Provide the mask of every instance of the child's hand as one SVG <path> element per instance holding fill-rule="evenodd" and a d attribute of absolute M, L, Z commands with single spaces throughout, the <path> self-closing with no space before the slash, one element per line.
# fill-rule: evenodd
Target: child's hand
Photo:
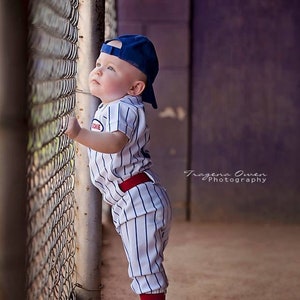
<path fill-rule="evenodd" d="M 74 139 L 76 139 L 81 129 L 81 128 L 76 117 L 74 117 L 70 116 L 69 118 L 68 116 L 68 123 L 67 128 L 65 132 L 65 134 L 69 136 L 69 138 Z"/>

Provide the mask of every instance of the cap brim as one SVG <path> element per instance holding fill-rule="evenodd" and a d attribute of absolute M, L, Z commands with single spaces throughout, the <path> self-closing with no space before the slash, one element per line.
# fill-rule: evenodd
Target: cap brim
<path fill-rule="evenodd" d="M 143 101 L 148 103 L 152 104 L 153 108 L 157 109 L 158 108 L 154 92 L 152 84 L 148 84 L 142 94 L 142 97 Z"/>

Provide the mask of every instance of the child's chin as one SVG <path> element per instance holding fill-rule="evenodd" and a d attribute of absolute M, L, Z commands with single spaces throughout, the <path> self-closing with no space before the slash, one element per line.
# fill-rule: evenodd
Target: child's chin
<path fill-rule="evenodd" d="M 90 94 L 96 97 L 100 98 L 102 97 L 98 94 L 100 93 L 97 93 L 97 90 L 96 90 L 91 86 L 90 85 L 89 90 Z"/>

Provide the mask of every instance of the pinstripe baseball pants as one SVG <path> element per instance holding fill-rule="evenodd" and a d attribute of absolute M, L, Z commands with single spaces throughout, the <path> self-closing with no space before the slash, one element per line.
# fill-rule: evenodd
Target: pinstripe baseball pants
<path fill-rule="evenodd" d="M 129 265 L 128 269 L 128 273 L 132 280 L 131 288 L 137 294 L 164 293 L 169 285 L 163 265 L 163 253 L 168 241 L 171 218 L 171 207 L 169 199 L 164 188 L 157 184 L 152 182 L 148 182 L 136 186 L 124 193 L 122 197 L 117 203 L 112 206 L 112 213 L 113 221 L 117 231 L 120 235 Z"/>

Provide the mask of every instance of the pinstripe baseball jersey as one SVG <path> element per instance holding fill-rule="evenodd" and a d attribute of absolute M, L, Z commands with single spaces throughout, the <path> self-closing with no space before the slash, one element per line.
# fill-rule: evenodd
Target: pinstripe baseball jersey
<path fill-rule="evenodd" d="M 163 252 L 168 241 L 171 217 L 171 205 L 165 189 L 158 183 L 158 179 L 150 169 L 152 164 L 148 149 L 150 137 L 145 118 L 144 106 L 141 97 L 127 96 L 121 99 L 98 107 L 91 125 L 91 131 L 107 132 L 122 131 L 128 138 L 128 142 L 119 153 L 110 154 L 100 153 L 89 149 L 89 158 L 91 178 L 95 186 L 101 191 L 104 200 L 110 204 L 114 224 L 122 239 L 124 248 L 129 264 L 128 273 L 132 280 L 131 288 L 136 294 L 151 293 L 164 293 L 168 287 L 168 282 L 163 265 Z M 144 171 L 152 180 L 136 186 L 123 192 L 118 185 L 125 180 Z"/>
<path fill-rule="evenodd" d="M 118 184 L 119 183 L 138 173 L 148 170 L 149 177 L 156 177 L 150 170 L 152 164 L 150 156 L 147 148 L 150 140 L 149 130 L 145 118 L 144 106 L 140 96 L 132 96 L 126 95 L 124 98 L 104 105 L 100 104 L 94 116 L 91 126 L 91 131 L 108 132 L 121 131 L 129 138 L 128 142 L 121 152 L 112 154 L 100 153 L 93 150 L 89 149 L 89 157 L 90 171 L 92 182 L 101 192 L 105 201 L 112 205 L 118 201 L 123 194 L 120 190 Z"/>

